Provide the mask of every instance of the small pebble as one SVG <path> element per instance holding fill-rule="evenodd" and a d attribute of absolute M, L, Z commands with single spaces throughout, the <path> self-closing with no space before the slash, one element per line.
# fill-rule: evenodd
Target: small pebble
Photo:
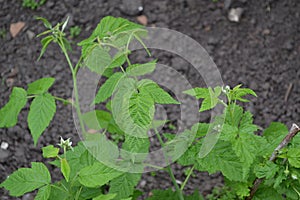
<path fill-rule="evenodd" d="M 141 15 L 137 17 L 137 21 L 143 25 L 146 26 L 148 24 L 148 20 L 146 16 L 145 15 Z"/>
<path fill-rule="evenodd" d="M 228 14 L 228 19 L 233 22 L 239 22 L 242 14 L 243 13 L 243 9 L 241 8 L 234 8 L 230 9 L 230 10 Z"/>
<path fill-rule="evenodd" d="M 3 141 L 1 144 L 1 149 L 7 150 L 6 149 L 8 148 L 9 144 L 8 143 Z"/>
<path fill-rule="evenodd" d="M 27 37 L 31 40 L 35 37 L 35 33 L 31 32 L 33 31 L 27 30 L 26 33 Z"/>

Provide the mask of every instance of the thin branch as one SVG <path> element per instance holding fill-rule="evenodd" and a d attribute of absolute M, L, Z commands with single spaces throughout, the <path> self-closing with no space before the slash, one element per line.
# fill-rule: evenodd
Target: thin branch
<path fill-rule="evenodd" d="M 274 162 L 277 157 L 279 151 L 283 148 L 288 145 L 293 138 L 294 137 L 300 132 L 300 128 L 298 125 L 294 124 L 293 124 L 289 132 L 279 145 L 276 147 L 271 156 L 268 160 Z M 255 193 L 264 179 L 262 178 L 256 178 L 252 187 L 250 191 L 250 193 L 249 197 L 246 198 L 246 200 L 251 200 L 254 196 Z"/>

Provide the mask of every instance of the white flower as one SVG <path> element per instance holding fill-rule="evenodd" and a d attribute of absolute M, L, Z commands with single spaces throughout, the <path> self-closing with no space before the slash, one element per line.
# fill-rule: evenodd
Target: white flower
<path fill-rule="evenodd" d="M 71 149 L 73 152 L 72 143 L 70 140 L 70 138 L 69 138 L 65 140 L 60 136 L 60 143 L 58 145 L 62 148 L 66 148 L 67 150 Z"/>
<path fill-rule="evenodd" d="M 293 174 L 291 175 L 292 179 L 297 180 L 298 178 L 296 174 Z"/>

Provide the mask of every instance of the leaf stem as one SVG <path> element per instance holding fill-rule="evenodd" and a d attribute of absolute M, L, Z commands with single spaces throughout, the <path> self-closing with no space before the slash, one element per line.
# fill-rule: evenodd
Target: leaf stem
<path fill-rule="evenodd" d="M 180 190 L 181 188 L 181 190 L 182 192 L 184 188 L 189 179 L 192 174 L 195 167 L 195 165 L 193 165 L 188 174 L 186 178 L 181 186 Z"/>
<path fill-rule="evenodd" d="M 176 181 L 176 179 L 173 172 L 171 167 L 170 166 L 169 164 L 167 167 L 166 167 L 171 179 L 173 183 L 177 193 L 180 200 L 184 200 L 183 194 L 181 189 L 179 187 Z M 159 141 L 161 146 L 164 147 L 165 144 L 164 143 L 159 133 L 155 127 L 153 127 L 155 133 L 158 138 Z M 166 164 L 168 164 L 168 161 L 166 157 L 165 156 Z"/>
<path fill-rule="evenodd" d="M 62 102 L 66 104 L 72 104 L 73 106 L 73 103 L 69 101 L 59 97 L 55 96 L 53 96 L 54 98 L 55 99 Z"/>

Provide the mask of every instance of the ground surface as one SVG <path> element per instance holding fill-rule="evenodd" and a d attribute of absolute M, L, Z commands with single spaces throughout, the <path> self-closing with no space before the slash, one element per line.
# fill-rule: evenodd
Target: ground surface
<path fill-rule="evenodd" d="M 95 1 L 86 0 L 80 1 L 71 0 L 53 1 L 49 0 L 46 4 L 34 11 L 21 7 L 21 1 L 13 0 L 0 0 L 0 30 L 6 30 L 7 34 L 0 38 L 0 108 L 6 103 L 13 85 L 23 87 L 37 78 L 48 76 L 56 76 L 56 82 L 51 91 L 56 95 L 65 98 L 70 98 L 72 91 L 71 76 L 63 56 L 55 45 L 51 45 L 40 62 L 36 62 L 41 46 L 39 40 L 33 36 L 44 30 L 42 24 L 34 20 L 34 16 L 42 16 L 55 23 L 61 20 L 67 16 L 71 16 L 69 27 L 76 25 L 81 26 L 82 32 L 75 42 L 88 36 L 101 18 L 107 15 L 120 16 L 135 21 L 138 15 L 143 14 L 148 18 L 148 25 L 173 29 L 183 33 L 195 39 L 206 49 L 217 65 L 222 75 L 224 83 L 233 86 L 240 83 L 255 90 L 259 97 L 247 106 L 254 114 L 256 123 L 265 129 L 271 121 L 281 121 L 289 126 L 294 122 L 300 124 L 300 2 L 296 0 L 274 1 L 234 0 L 229 8 L 242 7 L 244 11 L 240 23 L 230 22 L 227 17 L 228 11 L 221 0 L 217 3 L 207 0 L 160 0 L 144 1 L 142 13 L 135 12 L 139 6 L 134 4 L 127 8 L 121 1 L 113 0 L 107 1 L 103 0 Z M 7 142 L 9 146 L 7 150 L 0 149 L 0 182 L 19 167 L 28 167 L 32 161 L 42 161 L 40 147 L 49 144 L 56 144 L 60 135 L 78 142 L 78 137 L 74 128 L 71 107 L 59 103 L 57 113 L 51 125 L 39 141 L 38 147 L 34 147 L 26 122 L 28 104 L 19 117 L 19 123 L 15 127 L 7 129 L 0 129 L 0 142 Z M 199 173 L 190 182 L 187 187 L 187 192 L 197 189 L 204 193 L 209 192 L 213 186 L 221 183 L 222 179 L 216 175 L 210 177 L 203 173 Z M 147 192 L 154 188 L 166 188 L 170 186 L 170 181 L 164 173 L 158 173 L 155 177 L 145 174 L 139 186 L 143 190 Z M 171 54 L 157 53 L 159 60 L 170 66 L 175 65 L 179 66 L 186 63 Z M 27 23 L 24 28 L 14 39 L 9 33 L 9 25 L 19 21 Z M 0 200 L 12 199 L 2 188 L 0 194 Z M 72 58 L 73 63 L 79 56 L 80 50 L 76 47 Z M 175 165 L 177 179 L 184 180 L 183 175 Z M 290 85 L 292 86 L 287 99 L 286 93 Z M 22 199 L 32 199 L 31 194 Z M 59 173 L 52 173 L 56 179 Z M 184 72 L 186 66 L 182 66 Z"/>

